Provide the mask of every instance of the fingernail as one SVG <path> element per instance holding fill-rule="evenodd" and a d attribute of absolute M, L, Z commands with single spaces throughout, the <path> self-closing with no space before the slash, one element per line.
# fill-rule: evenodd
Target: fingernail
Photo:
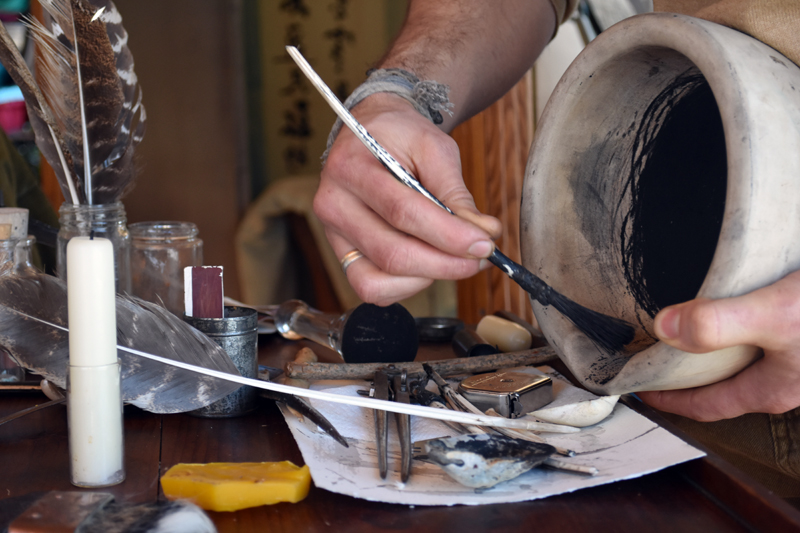
<path fill-rule="evenodd" d="M 660 336 L 667 339 L 675 339 L 679 337 L 680 331 L 680 310 L 674 307 L 673 309 L 669 309 L 663 312 L 663 315 L 659 322 Z"/>
<path fill-rule="evenodd" d="M 487 259 L 481 259 L 479 265 L 480 272 L 481 271 L 483 271 L 487 269 L 491 266 L 491 262 Z"/>
<path fill-rule="evenodd" d="M 479 241 L 472 244 L 468 250 L 468 253 L 472 256 L 478 258 L 483 258 L 487 257 L 492 253 L 494 246 L 491 241 Z"/>

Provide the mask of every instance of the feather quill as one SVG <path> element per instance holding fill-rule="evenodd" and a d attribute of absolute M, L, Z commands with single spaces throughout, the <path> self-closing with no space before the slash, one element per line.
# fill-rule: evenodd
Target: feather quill
<path fill-rule="evenodd" d="M 118 11 L 111 0 L 40 0 L 46 16 L 44 24 L 32 19 L 26 21 L 33 37 L 40 49 L 38 94 L 31 98 L 23 91 L 29 106 L 29 99 L 50 111 L 48 125 L 52 127 L 63 158 L 55 151 L 46 149 L 37 132 L 37 143 L 53 168 L 67 167 L 58 174 L 66 198 L 74 203 L 103 204 L 119 201 L 130 188 L 135 176 L 134 156 L 136 147 L 143 138 L 146 120 L 141 91 L 134 69 L 133 57 L 127 44 L 128 38 Z M 37 86 L 25 67 L 29 80 L 22 80 L 28 85 Z M 8 48 L 8 44 L 0 40 L 2 48 Z M 75 194 L 68 185 L 73 182 Z M 11 56 L 14 52 L 9 50 L 5 54 Z"/>
<path fill-rule="evenodd" d="M 65 387 L 69 362 L 67 332 L 42 323 L 47 322 L 63 328 L 67 327 L 67 291 L 64 282 L 52 276 L 36 272 L 29 272 L 24 275 L 9 275 L 0 277 L 0 342 L 20 365 L 61 387 Z M 160 355 L 171 360 L 205 367 L 240 376 L 226 352 L 211 340 L 161 307 L 135 298 L 117 295 L 118 345 Z M 123 350 L 117 350 L 121 365 L 123 401 L 154 413 L 174 413 L 188 411 L 203 407 L 225 396 L 238 388 L 238 384 L 141 358 Z"/>
<path fill-rule="evenodd" d="M 70 200 L 75 204 L 79 203 L 79 199 L 71 173 L 71 156 L 60 132 L 60 127 L 56 122 L 52 111 L 47 103 L 25 61 L 4 26 L 0 22 L 0 60 L 15 82 L 22 91 L 37 145 L 44 156 L 53 168 L 62 191 L 66 199 Z"/>

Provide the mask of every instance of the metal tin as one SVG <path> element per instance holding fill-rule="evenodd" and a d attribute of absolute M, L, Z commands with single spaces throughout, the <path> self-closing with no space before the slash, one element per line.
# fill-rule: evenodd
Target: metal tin
<path fill-rule="evenodd" d="M 547 404 L 553 400 L 552 381 L 549 377 L 510 371 L 499 371 L 494 373 L 480 374 L 463 380 L 457 388 L 460 393 L 482 411 L 492 408 L 498 413 L 508 418 L 518 418 Z"/>
<path fill-rule="evenodd" d="M 209 337 L 225 350 L 243 377 L 258 379 L 257 334 L 257 310 L 242 307 L 226 306 L 224 310 L 224 318 L 204 318 L 183 316 L 185 321 Z M 205 407 L 191 412 L 195 416 L 215 418 L 233 417 L 243 415 L 255 409 L 257 401 L 257 390 L 249 386 L 242 386 L 227 396 Z"/>
<path fill-rule="evenodd" d="M 442 317 L 415 317 L 418 335 L 421 342 L 450 342 L 455 334 L 464 328 L 464 322 L 456 318 Z"/>

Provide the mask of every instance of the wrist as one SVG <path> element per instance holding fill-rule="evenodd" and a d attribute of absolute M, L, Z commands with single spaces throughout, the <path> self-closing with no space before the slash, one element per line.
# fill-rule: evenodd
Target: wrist
<path fill-rule="evenodd" d="M 452 115 L 451 109 L 454 105 L 448 100 L 449 88 L 445 85 L 429 80 L 420 80 L 411 72 L 396 68 L 374 69 L 368 71 L 368 79 L 357 87 L 344 103 L 345 108 L 352 109 L 365 99 L 376 94 L 392 94 L 403 99 L 413 106 L 421 115 L 437 125 L 443 122 L 443 112 Z M 337 119 L 329 135 L 326 150 L 322 157 L 322 164 L 324 165 L 331 147 L 343 125 L 341 119 Z"/>

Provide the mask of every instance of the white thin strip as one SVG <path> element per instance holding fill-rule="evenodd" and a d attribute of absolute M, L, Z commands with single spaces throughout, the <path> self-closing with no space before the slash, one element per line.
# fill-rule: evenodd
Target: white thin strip
<path fill-rule="evenodd" d="M 79 202 L 76 190 L 73 181 L 58 140 L 52 127 L 48 124 L 48 128 L 50 132 L 65 176 L 73 205 L 78 205 Z"/>
<path fill-rule="evenodd" d="M 76 62 L 76 72 L 78 80 L 77 87 L 79 98 L 83 152 L 84 180 L 84 186 L 87 204 L 92 205 L 93 203 L 91 165 L 89 148 L 89 143 L 86 119 L 85 105 L 81 72 L 80 55 L 78 44 L 78 33 L 75 27 L 73 16 L 73 26 L 74 46 Z"/>
<path fill-rule="evenodd" d="M 453 212 L 419 183 L 417 179 L 412 175 L 377 142 L 340 101 L 309 64 L 295 46 L 286 46 L 286 50 L 338 116 L 384 166 L 401 182 L 420 193 L 440 207 L 453 214 Z"/>
<path fill-rule="evenodd" d="M 455 411 L 444 410 L 436 408 L 386 401 L 369 398 L 346 396 L 285 385 L 248 378 L 173 360 L 126 347 L 117 345 L 118 349 L 165 364 L 241 384 L 263 389 L 331 402 L 351 405 L 460 423 L 494 427 L 503 427 L 557 433 L 574 433 L 581 430 L 573 427 L 525 421 L 521 419 L 508 419 Z M 67 327 L 60 326 L 9 307 L 5 308 L 36 321 L 63 331 L 69 331 Z"/>

